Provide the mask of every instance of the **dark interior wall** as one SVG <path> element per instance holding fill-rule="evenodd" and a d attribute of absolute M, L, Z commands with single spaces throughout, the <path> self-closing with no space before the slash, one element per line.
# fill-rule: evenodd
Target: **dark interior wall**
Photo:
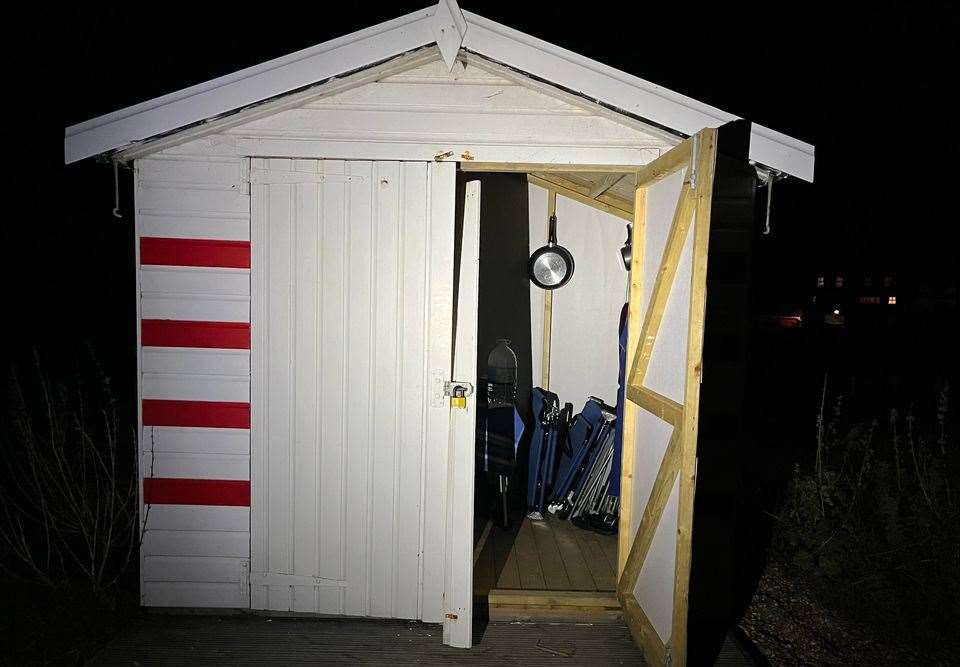
<path fill-rule="evenodd" d="M 518 396 L 521 414 L 527 415 L 532 387 L 531 356 L 530 285 L 527 274 L 529 250 L 528 187 L 525 175 L 492 173 L 467 175 L 460 172 L 458 176 L 458 199 L 462 198 L 462 193 L 467 179 L 481 181 L 479 292 L 478 317 L 478 374 L 482 377 L 486 372 L 487 357 L 499 338 L 508 338 L 518 360 Z"/>
<path fill-rule="evenodd" d="M 691 664 L 712 664 L 725 636 L 738 614 L 738 572 L 742 558 L 738 511 L 743 487 L 741 473 L 750 446 L 745 427 L 746 411 L 745 403 L 750 323 L 750 298 L 751 256 L 756 224 L 755 190 L 758 176 L 747 160 L 750 124 L 741 120 L 720 128 L 712 207 L 708 262 L 704 349 L 704 370 L 700 396 L 697 481 L 694 509 L 689 614 L 689 654 Z"/>
<path fill-rule="evenodd" d="M 457 215 L 461 216 L 466 180 L 481 180 L 479 289 L 478 302 L 478 341 L 477 358 L 478 380 L 486 375 L 487 357 L 499 338 L 508 338 L 518 361 L 518 379 L 517 386 L 518 408 L 526 423 L 530 424 L 530 395 L 532 388 L 532 366 L 530 300 L 530 285 L 527 274 L 527 264 L 529 256 L 529 229 L 528 186 L 525 174 L 466 174 L 457 172 Z M 478 516 L 485 516 L 493 500 L 493 489 L 484 475 L 478 474 L 476 482 L 475 506 Z M 513 497 L 522 489 L 526 466 L 526 437 L 519 448 L 517 469 L 511 488 Z"/>

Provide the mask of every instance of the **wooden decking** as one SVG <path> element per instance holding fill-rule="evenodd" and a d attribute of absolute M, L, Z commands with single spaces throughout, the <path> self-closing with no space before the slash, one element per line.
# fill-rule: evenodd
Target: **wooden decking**
<path fill-rule="evenodd" d="M 294 619 L 259 617 L 250 615 L 217 617 L 147 615 L 135 621 L 90 662 L 97 667 L 115 666 L 274 665 L 519 665 L 523 667 L 553 666 L 558 664 L 604 666 L 645 664 L 640 650 L 635 647 L 626 628 L 621 625 L 588 626 L 569 624 L 538 624 L 492 623 L 475 636 L 476 646 L 470 651 L 443 646 L 441 626 L 405 621 L 380 621 L 369 619 Z"/>
<path fill-rule="evenodd" d="M 493 589 L 544 591 L 583 591 L 606 592 L 615 590 L 615 579 L 617 564 L 617 538 L 580 529 L 570 523 L 549 515 L 542 521 L 532 521 L 525 517 L 517 530 L 506 531 L 499 527 L 492 528 L 476 560 L 474 571 L 475 594 L 486 595 Z"/>

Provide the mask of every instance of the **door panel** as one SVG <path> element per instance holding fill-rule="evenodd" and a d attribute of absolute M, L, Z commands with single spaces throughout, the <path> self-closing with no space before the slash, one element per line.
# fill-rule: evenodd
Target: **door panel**
<path fill-rule="evenodd" d="M 444 644 L 469 649 L 472 644 L 473 574 L 474 475 L 476 431 L 476 395 L 467 399 L 465 407 L 450 409 L 450 465 L 447 524 L 448 564 L 445 581 L 447 610 L 444 617 L 443 632 Z M 459 262 L 455 327 L 453 380 L 477 384 L 477 345 L 479 274 L 480 180 L 466 181 Z"/>
<path fill-rule="evenodd" d="M 435 548 L 444 526 L 443 499 L 425 495 L 443 485 L 450 408 L 429 403 L 425 394 L 434 374 L 449 376 L 451 349 L 454 167 L 410 162 L 254 159 L 251 166 L 253 221 L 252 266 L 253 299 L 251 588 L 252 608 L 441 621 L 442 612 L 442 558 L 421 558 L 422 549 Z"/>
<path fill-rule="evenodd" d="M 629 314 L 627 400 L 625 405 L 622 496 L 631 500 L 620 512 L 620 561 L 623 567 L 618 584 L 618 596 L 633 636 L 650 664 L 686 664 L 687 620 L 699 402 L 706 289 L 706 266 L 717 130 L 705 129 L 641 170 L 637 180 Z"/>

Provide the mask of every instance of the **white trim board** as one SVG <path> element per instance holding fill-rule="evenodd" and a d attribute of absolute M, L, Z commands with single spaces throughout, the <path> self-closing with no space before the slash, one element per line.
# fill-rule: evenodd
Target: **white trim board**
<path fill-rule="evenodd" d="M 437 43 L 437 26 L 449 26 L 451 12 L 459 11 L 453 0 L 442 0 L 437 6 L 421 10 L 262 64 L 68 127 L 65 133 L 64 154 L 66 164 L 121 148 L 326 81 L 330 78 L 368 68 L 401 55 Z M 622 111 L 629 118 L 641 118 L 685 136 L 738 118 L 734 115 L 469 12 L 461 12 L 466 25 L 461 48 Z M 753 124 L 749 158 L 758 163 L 808 181 L 813 179 L 815 147 L 768 128 Z"/>

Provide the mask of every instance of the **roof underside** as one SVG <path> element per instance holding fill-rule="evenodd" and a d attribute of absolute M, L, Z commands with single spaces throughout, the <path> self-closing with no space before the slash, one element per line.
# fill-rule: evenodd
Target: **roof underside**
<path fill-rule="evenodd" d="M 72 126 L 65 133 L 65 163 L 70 163 L 95 155 L 125 150 L 154 138 L 167 135 L 286 96 L 294 97 L 319 84 L 370 69 L 410 52 L 436 44 L 449 65 L 461 49 L 482 56 L 531 78 L 572 92 L 611 109 L 633 125 L 639 120 L 681 136 L 688 136 L 706 127 L 717 127 L 738 117 L 471 13 L 460 11 L 452 0 L 443 0 L 437 5 L 271 61 Z M 765 167 L 809 181 L 813 180 L 814 146 L 753 123 L 749 158 Z M 141 155 L 152 151 L 144 145 L 136 152 Z"/>

